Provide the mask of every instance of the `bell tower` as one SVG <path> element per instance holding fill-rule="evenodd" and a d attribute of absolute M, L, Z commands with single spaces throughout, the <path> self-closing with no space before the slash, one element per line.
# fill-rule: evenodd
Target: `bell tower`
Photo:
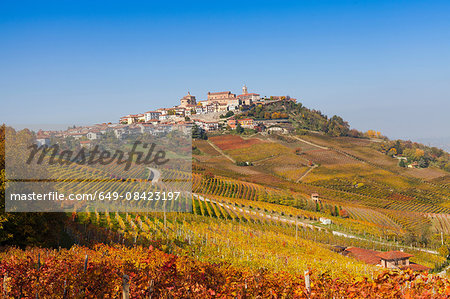
<path fill-rule="evenodd" d="M 244 83 L 244 86 L 242 88 L 242 92 L 244 95 L 248 93 L 247 87 Z"/>

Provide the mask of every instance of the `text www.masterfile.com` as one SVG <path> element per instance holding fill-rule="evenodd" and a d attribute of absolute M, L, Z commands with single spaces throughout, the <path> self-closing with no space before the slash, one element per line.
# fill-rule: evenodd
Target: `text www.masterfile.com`
<path fill-rule="evenodd" d="M 149 200 L 177 200 L 179 197 L 181 192 L 177 191 L 157 192 L 127 192 L 123 193 L 115 192 L 100 192 L 96 191 L 92 193 L 74 193 L 66 194 L 54 191 L 44 193 L 38 193 L 34 192 L 30 193 L 14 193 L 10 194 L 10 200 L 13 201 L 80 201 L 93 201 L 97 200 L 104 201 L 112 201 L 125 199 L 130 201 Z"/>

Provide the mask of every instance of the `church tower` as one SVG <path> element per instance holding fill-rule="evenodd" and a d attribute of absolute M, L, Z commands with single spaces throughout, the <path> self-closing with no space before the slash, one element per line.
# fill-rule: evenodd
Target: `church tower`
<path fill-rule="evenodd" d="M 248 91 L 246 86 L 245 83 L 242 89 L 242 91 L 243 95 L 248 94 Z"/>

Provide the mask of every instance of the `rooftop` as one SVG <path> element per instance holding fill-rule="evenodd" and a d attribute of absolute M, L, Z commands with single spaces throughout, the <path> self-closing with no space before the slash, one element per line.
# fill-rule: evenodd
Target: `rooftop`
<path fill-rule="evenodd" d="M 386 252 L 381 252 L 376 255 L 382 259 L 387 260 L 403 259 L 413 257 L 413 255 L 400 251 L 390 251 Z"/>
<path fill-rule="evenodd" d="M 227 94 L 231 94 L 231 91 L 224 91 L 222 92 L 208 92 L 208 95 L 214 95 Z"/>
<path fill-rule="evenodd" d="M 366 263 L 375 265 L 380 264 L 380 259 L 377 255 L 379 252 L 362 248 L 354 247 L 350 247 L 346 249 L 345 250 L 345 251 L 348 255 Z"/>

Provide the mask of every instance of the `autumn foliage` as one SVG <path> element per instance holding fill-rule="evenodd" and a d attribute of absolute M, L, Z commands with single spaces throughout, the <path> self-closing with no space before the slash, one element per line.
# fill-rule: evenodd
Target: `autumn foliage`
<path fill-rule="evenodd" d="M 440 298 L 450 295 L 450 281 L 440 277 L 410 272 L 384 272 L 372 280 L 367 278 L 344 276 L 338 279 L 332 277 L 325 273 L 317 273 L 311 269 L 311 292 L 306 291 L 303 273 L 295 275 L 284 272 L 274 272 L 258 269 L 236 268 L 224 263 L 205 263 L 189 258 L 165 253 L 157 249 L 138 246 L 133 247 L 98 245 L 90 248 L 76 246 L 69 250 L 32 249 L 22 250 L 11 248 L 0 254 L 0 277 L 3 282 L 0 286 L 1 293 L 6 294 L 6 298 L 25 298 L 35 297 L 38 293 L 40 298 L 70 297 L 97 298 L 118 298 L 122 291 L 122 278 L 124 274 L 130 276 L 130 298 L 164 297 L 181 298 L 226 298 L 230 297 L 239 298 L 253 297 L 270 298 L 286 297 L 291 298 L 373 298 Z"/>

